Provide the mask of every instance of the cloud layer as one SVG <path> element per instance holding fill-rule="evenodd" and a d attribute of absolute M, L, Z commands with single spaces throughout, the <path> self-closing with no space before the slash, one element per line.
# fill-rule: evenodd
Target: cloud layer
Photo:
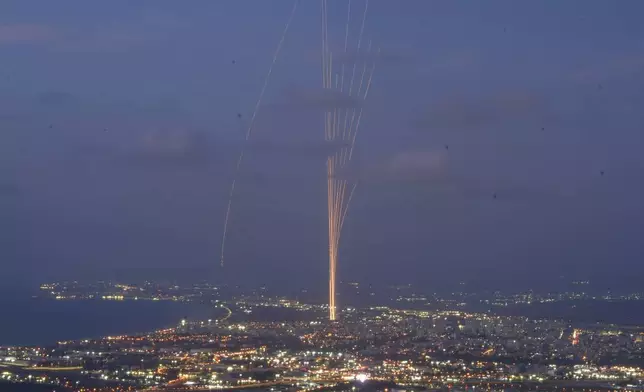
<path fill-rule="evenodd" d="M 48 42 L 58 38 L 58 33 L 53 29 L 44 25 L 32 24 L 0 24 L 0 45 L 5 44 L 31 44 Z"/>
<path fill-rule="evenodd" d="M 518 120 L 533 124 L 537 120 L 543 121 L 549 114 L 546 102 L 539 96 L 525 92 L 507 92 L 477 99 L 473 96 L 449 98 L 432 104 L 418 122 L 420 127 L 463 129 L 472 129 L 509 124 Z"/>

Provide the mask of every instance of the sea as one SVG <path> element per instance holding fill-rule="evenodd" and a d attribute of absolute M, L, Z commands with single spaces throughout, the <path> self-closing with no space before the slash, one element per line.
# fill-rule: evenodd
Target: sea
<path fill-rule="evenodd" d="M 644 327 L 644 300 L 603 301 L 591 300 L 579 300 L 575 301 L 566 301 L 550 303 L 491 308 L 491 312 L 502 315 L 515 315 L 526 316 L 531 318 L 552 319 L 561 319 L 576 323 L 607 323 L 616 324 L 621 326 L 640 327 Z"/>
<path fill-rule="evenodd" d="M 91 338 L 114 335 L 140 333 L 178 325 L 182 318 L 186 317 L 190 320 L 203 320 L 220 317 L 223 310 L 204 304 L 187 302 L 131 300 L 127 301 L 89 300 L 82 301 L 33 298 L 29 294 L 15 293 L 2 293 L 0 297 L 0 346 L 19 345 L 43 345 L 54 344 L 58 341 Z"/>

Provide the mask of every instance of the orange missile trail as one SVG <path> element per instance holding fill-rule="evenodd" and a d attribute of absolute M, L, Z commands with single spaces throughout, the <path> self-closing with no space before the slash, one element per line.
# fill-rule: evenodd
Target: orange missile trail
<path fill-rule="evenodd" d="M 341 145 L 327 156 L 327 197 L 329 252 L 329 320 L 337 320 L 338 308 L 336 300 L 336 280 L 338 268 L 338 256 L 341 234 L 350 203 L 354 195 L 357 184 L 346 178 L 343 173 L 352 158 L 357 132 L 360 126 L 363 109 L 333 107 L 326 110 L 324 116 L 324 130 L 325 140 L 331 142 L 342 141 Z M 325 90 L 337 92 L 362 101 L 366 100 L 371 84 L 375 64 L 368 66 L 371 61 L 368 56 L 363 59 L 360 58 L 369 0 L 365 0 L 356 47 L 357 57 L 348 57 L 349 50 L 351 15 L 351 0 L 348 1 L 344 37 L 344 56 L 339 58 L 340 71 L 334 73 L 334 56 L 330 50 L 328 24 L 328 0 L 321 0 L 322 85 Z M 371 53 L 371 43 L 370 41 L 366 53 Z M 365 62 L 357 67 L 360 61 Z"/>

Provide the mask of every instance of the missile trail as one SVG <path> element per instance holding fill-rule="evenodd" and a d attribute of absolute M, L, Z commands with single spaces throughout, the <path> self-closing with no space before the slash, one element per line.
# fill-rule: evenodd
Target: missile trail
<path fill-rule="evenodd" d="M 290 26 L 295 15 L 300 0 L 295 0 L 294 4 L 276 49 L 273 55 L 272 60 L 267 73 L 247 129 L 244 142 L 235 169 L 234 176 L 230 189 L 224 223 L 221 246 L 221 259 L 220 263 L 223 268 L 224 260 L 227 231 L 230 215 L 237 177 L 244 157 L 246 147 L 251 136 L 259 109 L 276 63 Z"/>
<path fill-rule="evenodd" d="M 340 176 L 351 160 L 358 130 L 359 130 L 363 112 L 363 107 L 358 108 L 336 107 L 325 110 L 324 127 L 325 140 L 331 142 L 342 141 L 341 145 L 327 156 L 327 198 L 329 249 L 329 320 L 337 320 L 338 310 L 336 302 L 336 282 L 338 255 L 341 234 L 351 201 L 354 196 L 357 184 Z M 361 71 L 358 71 L 358 64 L 362 50 L 369 0 L 365 0 L 357 41 L 356 55 L 350 66 L 347 62 L 349 50 L 352 0 L 348 0 L 344 33 L 344 57 L 340 59 L 340 73 L 333 73 L 333 54 L 329 49 L 328 0 L 321 0 L 322 26 L 321 30 L 322 40 L 322 84 L 325 91 L 331 91 L 346 94 L 350 97 L 355 97 L 364 102 L 368 96 L 375 67 L 375 58 L 373 66 L 367 67 L 372 57 L 366 56 Z M 371 41 L 365 53 L 371 53 Z"/>

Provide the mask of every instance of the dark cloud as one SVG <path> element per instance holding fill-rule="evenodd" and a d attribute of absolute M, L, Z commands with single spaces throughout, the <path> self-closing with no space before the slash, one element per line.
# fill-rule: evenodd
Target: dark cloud
<path fill-rule="evenodd" d="M 406 151 L 396 154 L 387 164 L 388 171 L 394 174 L 407 173 L 417 173 L 435 172 L 445 166 L 446 154 L 442 152 L 430 151 Z"/>
<path fill-rule="evenodd" d="M 146 133 L 136 148 L 139 149 L 141 154 L 162 157 L 184 157 L 196 151 L 200 145 L 203 145 L 203 135 L 183 129 L 176 130 L 156 130 Z"/>
<path fill-rule="evenodd" d="M 13 123 L 26 120 L 30 118 L 29 116 L 22 114 L 8 113 L 6 114 L 0 113 L 0 122 L 2 122 L 4 126 L 8 123 Z"/>
<path fill-rule="evenodd" d="M 273 108 L 282 108 L 298 110 L 325 111 L 331 111 L 335 109 L 359 109 L 363 104 L 363 100 L 355 95 L 355 93 L 351 96 L 346 93 L 335 90 L 325 89 L 316 90 L 296 89 L 290 89 L 283 92 L 283 98 L 278 102 L 268 105 Z M 357 90 L 358 85 L 353 87 Z"/>
<path fill-rule="evenodd" d="M 56 31 L 48 26 L 35 24 L 0 24 L 0 45 L 5 44 L 30 44 L 47 42 L 54 39 L 59 35 Z"/>
<path fill-rule="evenodd" d="M 359 80 L 366 64 L 367 67 L 366 72 L 367 76 L 375 63 L 377 70 L 384 66 L 391 67 L 414 65 L 420 64 L 419 59 L 416 52 L 397 48 L 382 48 L 373 46 L 369 51 L 369 43 L 367 39 L 363 39 L 361 50 L 357 51 L 355 47 L 349 47 L 345 53 L 343 45 L 336 45 L 330 49 L 333 54 L 334 66 L 334 70 L 344 64 L 345 66 L 345 81 L 352 76 L 354 64 L 356 67 L 356 78 Z M 307 61 L 318 64 L 320 61 L 320 51 L 307 51 L 306 57 Z"/>
<path fill-rule="evenodd" d="M 509 180 L 493 180 L 483 181 L 479 179 L 471 177 L 454 177 L 446 184 L 446 188 L 454 194 L 466 199 L 483 200 L 493 200 L 498 203 L 526 203 L 534 205 L 545 204 L 551 204 L 558 201 L 572 200 L 575 194 L 572 188 L 562 188 L 554 186 L 546 187 Z"/>
<path fill-rule="evenodd" d="M 493 126 L 506 125 L 519 120 L 527 122 L 538 120 L 542 121 L 549 116 L 548 106 L 542 98 L 533 94 L 522 92 L 508 93 L 486 97 L 476 98 L 472 96 L 448 99 L 430 105 L 426 112 L 417 120 L 417 125 L 422 128 L 432 128 L 473 129 Z"/>
<path fill-rule="evenodd" d="M 166 39 L 171 31 L 184 25 L 179 20 L 166 13 L 152 12 L 145 12 L 137 17 L 129 20 L 122 20 L 117 23 L 97 26 L 90 31 L 81 32 L 72 30 L 68 30 L 52 45 L 51 49 L 58 52 L 105 53 L 118 53 L 142 48 L 156 42 L 161 42 Z"/>
<path fill-rule="evenodd" d="M 115 30 L 100 30 L 90 35 L 71 35 L 57 42 L 52 49 L 61 52 L 75 52 L 92 53 L 119 52 L 134 49 L 144 45 L 154 38 L 152 35 L 141 31 L 130 31 L 114 29 Z"/>
<path fill-rule="evenodd" d="M 348 143 L 340 140 L 336 141 L 303 142 L 275 141 L 268 139 L 231 141 L 202 131 L 192 130 L 185 128 L 174 128 L 170 129 L 158 129 L 147 132 L 128 145 L 120 148 L 118 156 L 132 162 L 168 165 L 194 165 L 209 166 L 213 164 L 233 163 L 244 148 L 246 152 L 246 158 L 254 160 L 259 165 L 274 162 L 284 165 L 291 166 L 309 162 L 322 165 L 326 161 L 326 157 L 335 153 L 344 147 L 348 147 Z M 269 173 L 274 177 L 280 177 L 279 172 Z M 267 169 L 274 171 L 278 169 L 268 167 Z M 252 164 L 247 162 L 244 166 Z"/>
<path fill-rule="evenodd" d="M 129 141 L 117 143 L 87 143 L 81 144 L 76 147 L 77 156 L 83 156 L 87 159 L 97 160 L 101 157 L 112 162 L 158 169 L 167 169 L 172 167 L 181 168 L 192 168 L 199 167 L 206 168 L 215 164 L 232 158 L 233 152 L 228 149 L 217 144 L 216 140 L 204 132 L 182 127 L 172 128 L 159 127 L 139 133 L 131 137 Z"/>
<path fill-rule="evenodd" d="M 338 51 L 334 53 L 334 59 L 340 63 L 350 67 L 347 71 L 349 78 L 351 75 L 353 66 L 355 65 L 360 68 L 355 73 L 359 76 L 362 72 L 366 64 L 369 72 L 372 65 L 377 64 L 377 66 L 386 65 L 394 65 L 409 64 L 415 61 L 413 56 L 402 52 L 398 52 L 391 50 L 372 49 L 371 51 L 360 50 L 360 52 L 354 51 Z"/>
<path fill-rule="evenodd" d="M 447 156 L 443 152 L 435 150 L 410 150 L 397 153 L 392 156 L 372 162 L 362 162 L 358 165 L 351 162 L 342 169 L 338 170 L 336 176 L 339 178 L 347 179 L 353 182 L 370 183 L 409 182 L 417 182 L 432 181 L 444 177 L 447 169 Z"/>
<path fill-rule="evenodd" d="M 70 28 L 58 29 L 45 25 L 29 23 L 0 24 L 0 45 L 35 44 L 44 44 L 53 51 L 58 52 L 119 52 L 141 47 L 152 42 L 162 40 L 168 32 L 183 25 L 181 22 L 169 15 L 157 12 L 145 12 L 137 18 L 110 25 L 100 25 L 88 31 L 77 31 Z"/>
<path fill-rule="evenodd" d="M 66 92 L 54 91 L 39 94 L 36 98 L 37 102 L 42 105 L 49 106 L 53 106 L 70 105 L 75 104 L 79 102 L 77 98 L 73 94 Z"/>
<path fill-rule="evenodd" d="M 313 142 L 281 142 L 264 140 L 252 141 L 248 142 L 248 147 L 249 151 L 265 154 L 273 154 L 288 157 L 291 159 L 326 159 L 326 157 L 334 154 L 343 148 L 347 148 L 350 146 L 349 142 L 340 140 Z"/>
<path fill-rule="evenodd" d="M 531 183 L 527 178 L 523 181 L 511 178 L 506 178 L 491 176 L 483 176 L 477 177 L 460 169 L 450 162 L 449 155 L 445 150 L 409 150 L 398 153 L 374 163 L 367 163 L 360 166 L 349 166 L 345 169 L 337 173 L 338 177 L 366 185 L 404 186 L 405 191 L 424 194 L 432 193 L 449 195 L 450 198 L 474 200 L 494 200 L 499 203 L 513 202 L 540 203 L 550 203 L 580 197 L 580 184 L 569 184 L 559 185 L 555 183 L 543 184 Z"/>
<path fill-rule="evenodd" d="M 628 53 L 618 56 L 606 59 L 602 64 L 595 64 L 583 67 L 577 70 L 573 75 L 574 80 L 584 83 L 598 83 L 618 79 L 624 79 L 639 75 L 644 75 L 644 55 L 639 51 L 635 53 Z"/>

